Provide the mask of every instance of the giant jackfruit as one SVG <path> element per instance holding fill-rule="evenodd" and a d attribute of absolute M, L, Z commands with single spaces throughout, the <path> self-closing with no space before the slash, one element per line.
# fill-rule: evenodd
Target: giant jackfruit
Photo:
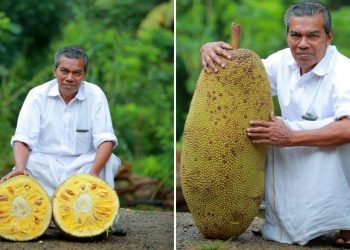
<path fill-rule="evenodd" d="M 233 59 L 229 61 L 223 58 L 227 65 L 225 69 L 221 70 L 217 73 L 206 74 L 203 70 L 199 77 L 185 125 L 184 132 L 181 162 L 181 183 L 184 195 L 195 223 L 203 235 L 210 238 L 226 239 L 239 236 L 246 230 L 256 215 L 263 195 L 264 166 L 267 154 L 267 145 L 253 145 L 247 136 L 246 131 L 251 120 L 268 120 L 272 107 L 271 91 L 266 72 L 260 59 L 254 52 L 246 49 L 238 49 L 239 31 L 239 26 L 233 26 L 233 36 L 232 45 L 236 47 L 232 52 Z"/>
<path fill-rule="evenodd" d="M 6 239 L 16 241 L 28 241 L 37 238 L 43 234 L 48 227 L 51 220 L 52 213 L 51 204 L 49 197 L 43 188 L 31 177 L 23 175 L 19 175 L 11 178 L 0 184 L 0 236 Z"/>
<path fill-rule="evenodd" d="M 58 187 L 55 192 L 52 199 L 53 209 L 53 217 L 56 225 L 66 234 L 73 237 L 83 238 L 97 236 L 107 231 L 112 224 L 118 212 L 119 206 L 119 200 L 115 191 L 105 182 L 101 179 L 88 174 L 75 174 L 69 178 Z"/>

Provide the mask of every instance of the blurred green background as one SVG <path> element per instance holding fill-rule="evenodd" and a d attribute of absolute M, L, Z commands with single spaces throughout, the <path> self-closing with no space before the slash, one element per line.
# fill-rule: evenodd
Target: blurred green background
<path fill-rule="evenodd" d="M 30 88 L 52 79 L 53 57 L 58 48 L 68 45 L 79 45 L 85 49 L 89 57 L 89 70 L 86 80 L 98 84 L 106 93 L 112 116 L 114 128 L 120 144 L 114 152 L 124 162 L 132 165 L 132 172 L 138 175 L 155 178 L 168 188 L 173 189 L 173 178 L 174 98 L 173 69 L 174 33 L 173 26 L 174 18 L 173 1 L 151 0 L 144 1 L 130 0 L 74 0 L 70 1 L 52 0 L 48 1 L 36 0 L 12 0 L 10 1 L 0 1 L 0 147 L 0 172 L 4 175 L 13 165 L 10 137 L 14 134 L 18 113 L 26 95 Z"/>
<path fill-rule="evenodd" d="M 184 124 L 189 108 L 191 98 L 200 72 L 202 67 L 199 50 L 204 43 L 214 41 L 221 41 L 230 42 L 231 23 L 238 23 L 242 26 L 241 41 L 241 47 L 255 51 L 260 57 L 264 58 L 276 51 L 286 47 L 286 34 L 283 20 L 284 14 L 289 5 L 299 1 L 283 0 L 176 0 L 176 48 L 176 138 L 178 147 L 180 148 Z M 333 42 L 339 51 L 350 58 L 350 46 L 347 40 L 350 35 L 350 1 L 330 0 L 321 1 L 330 9 L 333 21 L 333 30 L 335 36 Z"/>

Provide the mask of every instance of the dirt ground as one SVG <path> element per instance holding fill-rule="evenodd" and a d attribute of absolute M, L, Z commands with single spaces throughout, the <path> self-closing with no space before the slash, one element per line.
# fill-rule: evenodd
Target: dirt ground
<path fill-rule="evenodd" d="M 182 213 L 178 212 L 176 215 L 176 250 L 211 250 L 218 249 L 222 250 L 231 249 L 264 250 L 262 249 L 275 250 L 283 249 L 290 250 L 300 249 L 299 250 L 315 249 L 313 250 L 338 249 L 332 246 L 332 242 L 334 241 L 335 233 L 323 236 L 313 240 L 305 246 L 289 245 L 265 240 L 260 236 L 254 235 L 251 230 L 255 230 L 262 228 L 264 221 L 263 219 L 256 217 L 252 224 L 245 233 L 238 238 L 230 241 L 210 240 L 201 235 L 194 223 L 190 213 Z"/>
<path fill-rule="evenodd" d="M 127 230 L 127 236 L 120 236 L 110 235 L 82 241 L 74 240 L 68 238 L 61 233 L 57 228 L 49 229 L 39 239 L 29 242 L 12 242 L 1 239 L 0 242 L 0 250 L 34 250 L 38 249 L 63 250 L 87 250 L 96 249 L 100 250 L 125 249 L 131 250 L 138 249 L 165 249 L 163 250 L 174 249 L 174 217 L 172 212 L 162 212 L 144 211 L 125 209 L 121 209 L 120 212 L 122 226 Z"/>

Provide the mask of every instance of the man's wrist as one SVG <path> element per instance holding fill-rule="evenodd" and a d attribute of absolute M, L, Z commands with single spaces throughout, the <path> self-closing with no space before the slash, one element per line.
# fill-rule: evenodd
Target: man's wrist
<path fill-rule="evenodd" d="M 14 170 L 17 171 L 26 171 L 26 169 L 27 171 L 26 166 L 20 165 L 15 165 L 15 166 Z"/>
<path fill-rule="evenodd" d="M 288 147 L 293 146 L 294 132 L 293 130 L 289 129 L 288 140 L 287 141 L 287 145 L 286 146 Z"/>
<path fill-rule="evenodd" d="M 89 173 L 90 175 L 99 176 L 99 173 L 95 170 L 92 168 Z"/>

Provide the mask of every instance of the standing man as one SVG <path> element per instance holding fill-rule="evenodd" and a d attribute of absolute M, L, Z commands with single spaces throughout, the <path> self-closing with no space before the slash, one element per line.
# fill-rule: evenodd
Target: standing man
<path fill-rule="evenodd" d="M 278 95 L 282 116 L 278 118 L 271 114 L 271 121 L 252 121 L 246 133 L 253 143 L 270 145 L 265 177 L 265 187 L 266 217 L 263 233 L 264 238 L 284 243 L 305 245 L 309 240 L 334 230 L 341 230 L 335 241 L 336 246 L 350 246 L 350 220 L 350 144 L 345 144 L 350 142 L 350 83 L 348 73 L 350 69 L 350 60 L 338 52 L 335 46 L 330 45 L 333 38 L 330 13 L 323 5 L 314 1 L 303 1 L 289 7 L 284 18 L 287 34 L 287 41 L 289 48 L 276 52 L 263 61 L 271 86 L 273 95 Z M 201 49 L 203 67 L 208 72 L 218 70 L 216 64 L 223 66 L 218 54 L 229 58 L 230 45 L 222 42 L 204 44 Z"/>
<path fill-rule="evenodd" d="M 120 165 L 120 160 L 111 152 L 118 144 L 113 128 L 109 108 L 105 94 L 97 85 L 84 81 L 88 67 L 88 59 L 86 54 L 80 47 L 69 46 L 58 50 L 54 58 L 54 71 L 55 79 L 33 88 L 28 94 L 24 102 L 19 115 L 15 134 L 11 140 L 14 156 L 15 165 L 14 169 L 0 180 L 1 182 L 14 176 L 23 174 L 31 176 L 41 184 L 51 197 L 55 190 L 65 179 L 76 173 L 87 173 L 102 178 L 114 189 L 114 178 Z"/>

